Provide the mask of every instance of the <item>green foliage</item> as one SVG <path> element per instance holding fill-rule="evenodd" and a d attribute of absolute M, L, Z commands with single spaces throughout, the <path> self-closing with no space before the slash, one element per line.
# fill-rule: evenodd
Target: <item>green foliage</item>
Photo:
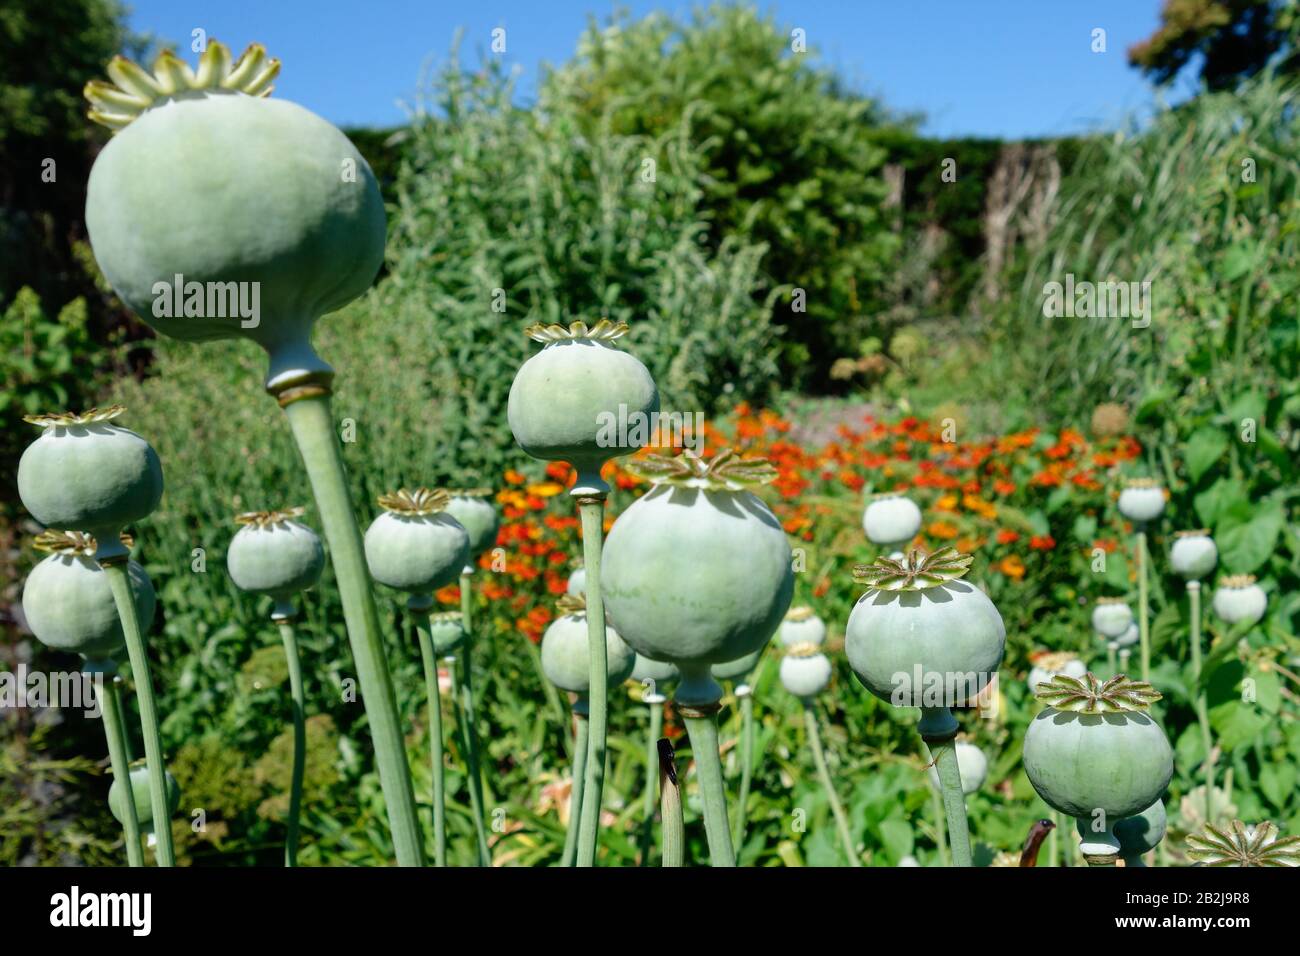
<path fill-rule="evenodd" d="M 1294 69 L 1297 63 L 1295 49 L 1296 29 L 1300 26 L 1294 0 L 1166 0 L 1161 11 L 1161 24 L 1151 36 L 1135 45 L 1128 52 L 1129 62 L 1159 83 L 1169 83 L 1192 63 L 1196 63 L 1202 81 L 1211 89 L 1225 88 L 1260 71 L 1273 59 L 1280 56 L 1283 67 Z"/>
<path fill-rule="evenodd" d="M 719 249 L 733 236 L 767 246 L 762 267 L 781 294 L 774 304 L 775 320 L 785 329 L 784 364 L 788 379 L 799 385 L 822 378 L 835 356 L 856 351 L 857 342 L 875 327 L 885 278 L 899 239 L 885 227 L 882 207 L 887 190 L 879 173 L 886 154 L 872 139 L 872 128 L 883 121 L 882 109 L 870 99 L 851 91 L 809 51 L 794 52 L 791 31 L 748 7 L 717 4 L 696 9 L 688 22 L 656 13 L 635 22 L 621 15 L 602 28 L 593 23 L 581 40 L 576 57 L 546 78 L 540 96 L 544 111 L 578 109 L 584 130 L 601 128 L 645 138 L 664 165 L 663 139 L 683 133 L 704 152 L 703 203 L 710 245 Z M 806 311 L 792 307 L 795 288 L 806 292 Z"/>

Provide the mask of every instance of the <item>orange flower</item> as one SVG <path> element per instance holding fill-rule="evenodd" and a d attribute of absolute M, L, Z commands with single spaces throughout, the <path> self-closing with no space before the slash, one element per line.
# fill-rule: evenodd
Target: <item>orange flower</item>
<path fill-rule="evenodd" d="M 1016 485 L 1012 482 L 1002 479 L 998 479 L 993 482 L 994 491 L 999 494 L 1005 496 L 1014 493 L 1016 489 Z"/>
<path fill-rule="evenodd" d="M 1016 555 L 1010 555 L 1005 557 L 995 565 L 995 568 L 1003 574 L 1017 581 L 1022 580 L 1026 570 L 1022 560 Z"/>
<path fill-rule="evenodd" d="M 1051 535 L 1033 535 L 1030 540 L 1030 548 L 1037 550 L 1052 550 L 1056 545 L 1056 541 Z"/>
<path fill-rule="evenodd" d="M 950 540 L 957 537 L 960 529 L 949 523 L 941 521 L 935 521 L 928 526 L 927 531 L 933 537 L 945 540 Z"/>
<path fill-rule="evenodd" d="M 511 484 L 524 484 L 527 480 L 526 476 L 513 469 L 507 469 L 504 475 L 505 480 Z"/>
<path fill-rule="evenodd" d="M 1006 529 L 1000 529 L 996 535 L 996 541 L 1000 544 L 1010 544 L 1019 540 L 1020 534 L 1014 530 Z"/>
<path fill-rule="evenodd" d="M 543 482 L 529 485 L 526 491 L 531 495 L 540 498 L 549 498 L 562 493 L 565 489 L 563 485 L 556 482 Z"/>

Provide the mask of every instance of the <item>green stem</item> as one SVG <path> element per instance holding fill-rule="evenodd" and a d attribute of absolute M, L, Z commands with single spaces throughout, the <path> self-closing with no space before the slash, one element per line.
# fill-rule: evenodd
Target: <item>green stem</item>
<path fill-rule="evenodd" d="M 1061 836 L 1063 821 L 1060 812 L 1052 809 L 1052 820 L 1055 825 L 1048 837 L 1048 866 L 1055 868 L 1060 866 L 1060 854 Z"/>
<path fill-rule="evenodd" d="M 1148 865 L 1140 854 L 1127 855 L 1122 857 L 1126 867 L 1132 868 L 1135 867 L 1146 868 Z"/>
<path fill-rule="evenodd" d="M 683 710 L 683 714 L 699 779 L 711 865 L 715 867 L 735 867 L 735 861 L 729 826 L 719 749 L 716 713 L 711 713 L 706 716 L 690 716 L 700 712 Z"/>
<path fill-rule="evenodd" d="M 811 699 L 804 699 L 803 704 L 806 733 L 816 769 L 827 796 L 843 847 L 851 867 L 860 867 L 860 862 L 856 853 L 848 821 L 830 775 L 820 737 L 814 705 Z"/>
<path fill-rule="evenodd" d="M 579 498 L 585 569 L 586 612 L 589 646 L 589 680 L 588 699 L 590 708 L 587 764 L 577 858 L 577 866 L 594 866 L 598 843 L 607 747 L 607 652 L 605 630 L 605 615 L 600 584 L 604 494 L 583 496 Z"/>
<path fill-rule="evenodd" d="M 1143 681 L 1149 681 L 1150 677 L 1149 599 L 1147 575 L 1147 542 L 1145 529 L 1141 528 L 1137 531 L 1137 571 L 1139 587 L 1139 622 L 1141 677 Z"/>
<path fill-rule="evenodd" d="M 954 743 L 957 727 L 956 721 L 948 708 L 923 708 L 919 727 L 923 738 L 933 753 L 948 826 L 948 836 L 954 866 L 969 868 L 972 864 L 969 831 L 960 776 Z"/>
<path fill-rule="evenodd" d="M 1197 688 L 1195 710 L 1200 728 L 1205 756 L 1204 765 L 1205 789 L 1205 820 L 1210 823 L 1214 823 L 1214 784 L 1213 733 L 1208 717 L 1206 691 L 1199 686 L 1202 674 L 1200 582 L 1190 580 L 1187 585 L 1190 607 L 1190 640 L 1193 670 L 1193 683 Z"/>
<path fill-rule="evenodd" d="M 306 751 L 305 698 L 300 656 L 297 641 L 291 620 L 291 616 L 279 616 L 277 620 L 288 666 L 293 716 L 294 741 L 287 837 L 285 847 L 285 866 L 296 867 L 300 829 L 299 822 L 300 816 Z"/>
<path fill-rule="evenodd" d="M 546 676 L 542 667 L 540 653 L 537 644 L 533 642 L 531 638 L 524 636 L 524 642 L 528 653 L 546 697 L 549 706 L 558 722 L 562 724 L 565 722 L 565 712 L 556 689 Z"/>
<path fill-rule="evenodd" d="M 1116 656 L 1117 652 L 1117 644 L 1113 641 L 1107 641 L 1107 655 L 1108 673 L 1112 678 L 1118 673 Z"/>
<path fill-rule="evenodd" d="M 656 788 L 660 773 L 658 749 L 658 742 L 662 729 L 663 701 L 657 698 L 649 702 L 649 727 L 647 739 L 646 768 L 646 783 L 640 847 L 640 865 L 645 866 L 649 864 L 650 851 L 653 835 L 656 804 Z"/>
<path fill-rule="evenodd" d="M 752 688 L 740 696 L 741 716 L 741 781 L 739 791 L 733 845 L 738 848 L 743 848 L 746 827 L 747 803 L 752 781 L 754 738 L 754 709 Z"/>
<path fill-rule="evenodd" d="M 951 867 L 951 860 L 948 848 L 946 834 L 946 822 L 940 790 L 930 785 L 930 810 L 941 867 Z M 925 748 L 928 762 L 933 762 L 932 756 L 930 756 L 928 748 Z"/>
<path fill-rule="evenodd" d="M 363 550 L 363 542 L 351 501 L 339 445 L 334 429 L 328 392 L 294 399 L 283 405 L 314 493 L 329 548 L 366 714 L 370 725 L 380 780 L 398 863 L 403 866 L 424 866 L 423 845 L 394 693 Z"/>
<path fill-rule="evenodd" d="M 473 647 L 471 569 L 461 573 L 460 584 L 462 619 L 466 635 L 463 652 L 460 656 L 462 671 L 460 698 L 466 746 L 466 761 L 469 780 L 469 795 L 474 816 L 480 866 L 491 866 L 491 857 L 487 836 L 474 704 L 472 651 Z"/>
<path fill-rule="evenodd" d="M 431 751 L 432 797 L 435 849 L 435 867 L 446 867 L 446 840 L 442 709 L 436 656 L 429 627 L 429 612 L 427 607 L 411 607 L 408 603 L 417 634 L 426 686 L 426 701 Z"/>
<path fill-rule="evenodd" d="M 658 753 L 660 802 L 660 813 L 662 821 L 662 840 L 661 863 L 662 867 L 682 867 L 684 859 L 684 827 L 681 796 L 672 743 L 664 737 L 656 742 Z"/>
<path fill-rule="evenodd" d="M 127 560 L 122 558 L 107 561 L 101 564 L 111 588 L 121 622 L 137 692 L 148 772 L 152 815 L 157 839 L 156 858 L 159 866 L 175 866 L 175 861 L 165 780 L 165 766 L 156 706 L 145 642 L 141 632 L 136 606 L 130 583 Z"/>
<path fill-rule="evenodd" d="M 105 685 L 100 698 L 101 714 L 114 778 L 125 783 L 129 792 L 130 757 L 127 742 L 122 699 L 119 684 L 120 678 L 115 673 L 100 671 Z M 144 865 L 139 826 L 134 800 L 124 800 L 126 818 L 123 823 L 125 845 L 129 867 L 140 867 Z"/>
<path fill-rule="evenodd" d="M 589 732 L 586 701 L 582 698 L 574 704 L 574 717 L 575 727 L 573 767 L 569 809 L 569 819 L 561 866 L 570 867 L 574 865 L 577 851 L 581 812 L 584 800 L 585 764 L 587 760 Z"/>

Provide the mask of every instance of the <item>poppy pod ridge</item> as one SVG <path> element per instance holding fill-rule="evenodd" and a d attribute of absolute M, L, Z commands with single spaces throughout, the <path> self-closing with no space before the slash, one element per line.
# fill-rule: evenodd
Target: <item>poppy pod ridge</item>
<path fill-rule="evenodd" d="M 577 858 L 578 866 L 595 865 L 606 760 L 607 689 L 604 604 L 601 583 L 603 510 L 609 487 L 599 474 L 605 462 L 636 450 L 650 438 L 649 420 L 659 410 L 659 394 L 651 374 L 637 358 L 613 346 L 628 330 L 628 325 L 602 319 L 589 328 L 585 322 L 530 326 L 525 333 L 544 348 L 522 364 L 511 385 L 506 412 L 514 439 L 527 454 L 537 459 L 568 462 L 578 474 L 570 495 L 577 499 L 582 533 L 590 663 L 588 761 Z M 645 420 L 646 428 L 624 429 L 619 424 Z"/>
<path fill-rule="evenodd" d="M 300 106 L 268 97 L 281 64 L 252 43 L 236 61 L 224 44 L 210 40 L 195 69 L 168 51 L 159 55 L 150 72 L 119 56 L 106 67 L 110 82 L 93 81 L 84 88 L 92 119 L 115 132 L 96 159 L 87 186 L 86 224 L 95 259 L 118 295 L 137 315 L 164 335 L 192 342 L 235 337 L 251 339 L 269 354 L 265 387 L 284 410 L 312 486 L 336 576 L 398 862 L 410 866 L 423 865 L 423 848 L 390 674 L 384 657 L 380 628 L 330 404 L 334 370 L 315 353 L 310 340 L 314 321 L 366 292 L 382 264 L 387 220 L 377 183 L 365 160 L 340 130 Z"/>
<path fill-rule="evenodd" d="M 953 861 L 958 866 L 971 866 L 970 841 L 959 770 L 953 742 L 959 726 L 950 708 L 974 701 L 993 678 L 1005 652 L 1006 631 L 1000 614 L 983 591 L 963 579 L 973 558 L 948 546 L 929 554 L 914 549 L 902 561 L 880 557 L 872 564 L 855 567 L 854 579 L 868 588 L 853 608 L 846 629 L 846 653 L 857 676 L 872 694 L 896 706 L 915 706 L 922 710 L 918 728 L 924 743 L 932 748 L 940 779 Z"/>

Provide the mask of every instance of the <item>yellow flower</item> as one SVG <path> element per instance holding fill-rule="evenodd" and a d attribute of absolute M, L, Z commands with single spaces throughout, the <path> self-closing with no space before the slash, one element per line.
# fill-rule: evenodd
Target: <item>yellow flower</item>
<path fill-rule="evenodd" d="M 563 485 L 556 482 L 542 482 L 529 485 L 527 489 L 528 493 L 543 498 L 551 497 L 560 494 L 565 490 Z"/>

